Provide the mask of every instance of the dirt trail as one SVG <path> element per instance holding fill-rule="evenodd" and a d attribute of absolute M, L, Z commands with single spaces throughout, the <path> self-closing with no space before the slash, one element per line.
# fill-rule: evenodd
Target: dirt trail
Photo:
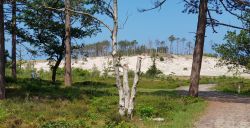
<path fill-rule="evenodd" d="M 246 97 L 235 95 L 226 94 L 224 93 L 215 91 L 210 88 L 212 88 L 217 85 L 211 84 L 208 84 L 204 85 L 200 85 L 200 91 L 199 96 L 203 97 L 208 100 L 208 106 L 203 116 L 196 122 L 195 127 L 198 128 L 250 128 L 250 97 Z M 176 90 L 178 90 L 182 93 L 187 93 L 188 87 L 181 87 Z"/>

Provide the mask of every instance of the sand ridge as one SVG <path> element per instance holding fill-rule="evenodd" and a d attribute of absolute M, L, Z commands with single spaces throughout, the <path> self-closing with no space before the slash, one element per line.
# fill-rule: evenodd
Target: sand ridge
<path fill-rule="evenodd" d="M 192 60 L 192 56 L 178 56 L 174 55 L 173 57 L 164 57 L 164 61 L 160 61 L 160 59 L 157 59 L 156 62 L 157 68 L 162 71 L 165 75 L 169 75 L 170 74 L 178 76 L 190 76 L 191 72 Z M 91 70 L 95 67 L 102 72 L 105 68 L 113 66 L 110 64 L 112 61 L 112 57 L 110 56 L 106 56 L 104 57 L 90 57 L 85 60 L 72 60 L 72 67 L 75 68 L 80 68 L 84 69 Z M 229 76 L 233 76 L 234 72 L 228 72 L 228 70 L 226 66 L 219 67 L 215 65 L 218 63 L 219 59 L 217 58 L 208 57 L 204 57 L 202 62 L 201 75 L 204 76 L 223 76 L 221 75 Z M 121 63 L 124 64 L 124 63 L 128 63 L 129 69 L 134 70 L 135 70 L 136 62 L 138 56 L 123 56 L 122 59 Z M 145 73 L 152 64 L 152 58 L 149 56 L 141 56 L 142 58 L 142 64 L 141 71 Z M 35 64 L 35 68 L 39 70 L 42 69 L 46 70 L 50 70 L 50 66 L 49 66 L 47 61 L 36 61 Z M 250 78 L 250 74 L 242 73 L 241 76 Z M 61 68 L 64 66 L 64 62 L 63 60 L 60 66 Z M 240 70 L 243 71 L 243 69 Z"/>

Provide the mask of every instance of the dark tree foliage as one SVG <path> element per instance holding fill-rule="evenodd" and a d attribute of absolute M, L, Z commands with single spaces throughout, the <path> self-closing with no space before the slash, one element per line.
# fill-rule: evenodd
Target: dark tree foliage
<path fill-rule="evenodd" d="M 52 80 L 55 81 L 56 71 L 61 62 L 64 57 L 65 53 L 65 13 L 61 11 L 56 10 L 48 9 L 44 6 L 49 5 L 53 8 L 64 8 L 64 2 L 61 0 L 54 1 L 54 0 L 31 0 L 26 2 L 20 13 L 17 18 L 21 25 L 18 26 L 21 28 L 17 28 L 17 35 L 21 40 L 23 42 L 27 42 L 34 47 L 38 51 L 40 55 L 44 55 L 48 57 L 47 59 L 50 61 L 51 67 L 53 73 Z M 71 36 L 72 40 L 76 39 L 80 39 L 95 34 L 100 31 L 99 24 L 95 21 L 83 16 L 73 15 L 71 17 L 72 22 L 71 27 Z M 72 7 L 75 8 L 81 9 L 89 13 L 93 14 L 98 13 L 98 9 L 95 7 L 95 3 L 92 1 L 84 1 L 86 2 L 78 1 L 72 1 Z M 84 5 L 86 6 L 79 6 Z"/>
<path fill-rule="evenodd" d="M 152 59 L 153 63 L 146 72 L 146 76 L 152 78 L 158 77 L 156 76 L 163 73 L 156 67 L 156 61 L 155 63 L 156 59 L 154 56 Z"/>
<path fill-rule="evenodd" d="M 232 70 L 237 69 L 242 66 L 245 67 L 247 72 L 250 73 L 250 33 L 246 31 L 242 30 L 238 35 L 236 32 L 228 32 L 226 36 L 225 37 L 226 43 L 222 44 L 217 44 L 213 46 L 214 50 L 218 53 L 221 58 L 220 57 L 220 61 L 219 65 L 227 65 L 229 70 Z"/>

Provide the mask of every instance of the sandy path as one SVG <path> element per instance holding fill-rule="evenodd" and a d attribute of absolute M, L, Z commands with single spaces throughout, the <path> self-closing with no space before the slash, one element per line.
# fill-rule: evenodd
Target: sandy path
<path fill-rule="evenodd" d="M 207 85 L 200 85 L 200 96 L 203 97 L 208 100 L 208 106 L 203 116 L 196 122 L 195 127 L 198 128 L 250 128 L 250 97 L 245 97 L 234 95 L 227 94 L 211 90 L 211 88 L 216 85 L 209 84 Z M 177 89 L 184 93 L 187 93 L 188 87 L 181 87 Z"/>

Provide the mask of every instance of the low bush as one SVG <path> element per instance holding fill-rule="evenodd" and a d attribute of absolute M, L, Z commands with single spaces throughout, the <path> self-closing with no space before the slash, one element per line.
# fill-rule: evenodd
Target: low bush
<path fill-rule="evenodd" d="M 158 77 L 156 76 L 163 73 L 162 72 L 162 71 L 158 70 L 160 69 L 157 69 L 155 61 L 155 60 L 154 58 L 153 63 L 150 67 L 146 72 L 146 76 L 152 78 Z"/>
<path fill-rule="evenodd" d="M 141 118 L 151 118 L 153 116 L 154 112 L 154 108 L 150 106 L 140 106 L 138 112 L 139 110 L 139 114 Z"/>

